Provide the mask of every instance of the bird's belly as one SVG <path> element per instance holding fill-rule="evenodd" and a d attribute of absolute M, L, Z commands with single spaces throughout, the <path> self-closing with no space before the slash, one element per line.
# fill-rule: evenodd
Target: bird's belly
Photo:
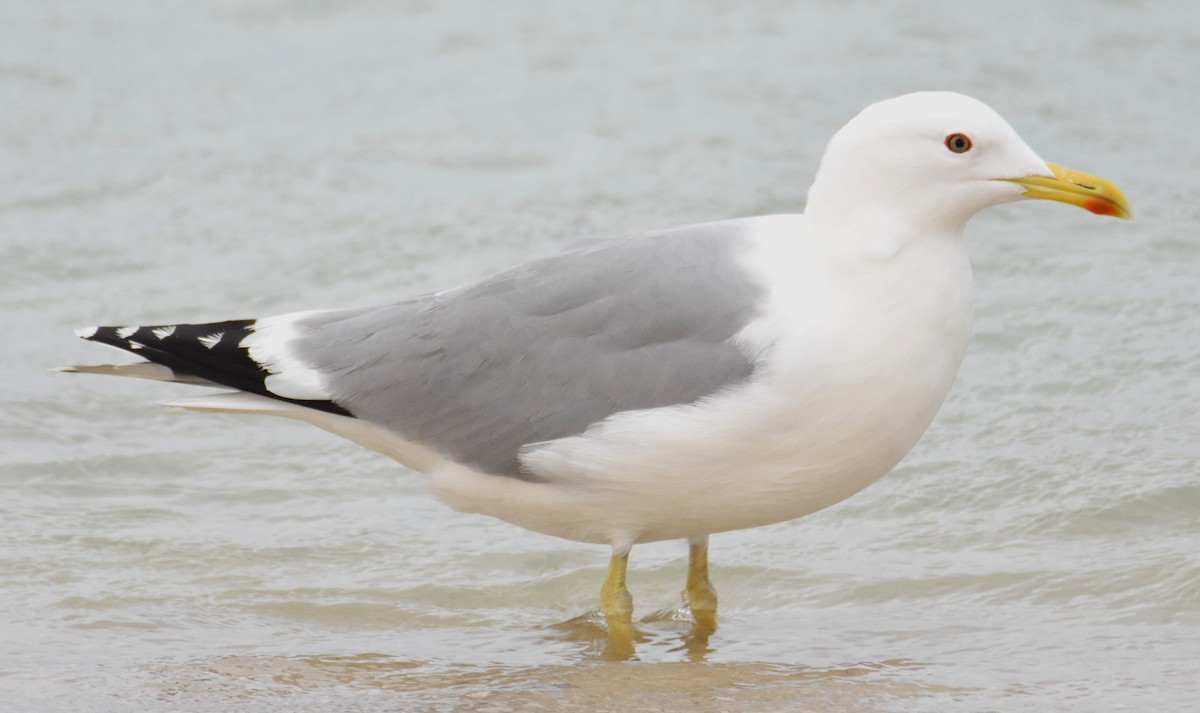
<path fill-rule="evenodd" d="M 800 403 L 782 404 L 731 437 L 700 451 L 704 463 L 693 462 L 656 476 L 675 485 L 671 493 L 661 494 L 661 484 L 652 495 L 638 494 L 670 516 L 645 520 L 653 523 L 640 537 L 648 541 L 754 527 L 797 518 L 831 506 L 869 486 L 891 470 L 920 439 L 945 397 L 946 389 L 920 391 L 892 383 L 864 382 L 851 389 L 832 389 Z M 632 497 L 623 506 L 642 509 Z"/>
<path fill-rule="evenodd" d="M 837 503 L 873 483 L 895 466 L 920 438 L 947 394 L 961 355 L 945 349 L 943 356 L 891 354 L 890 368 L 861 371 L 834 363 L 817 379 L 810 365 L 804 372 L 813 385 L 797 391 L 786 377 L 761 379 L 696 406 L 671 407 L 619 414 L 578 436 L 554 441 L 526 454 L 525 464 L 546 482 L 526 482 L 449 468 L 433 475 L 431 483 L 440 496 L 459 509 L 492 515 L 535 531 L 581 541 L 627 543 L 683 538 L 764 525 L 800 517 Z"/>

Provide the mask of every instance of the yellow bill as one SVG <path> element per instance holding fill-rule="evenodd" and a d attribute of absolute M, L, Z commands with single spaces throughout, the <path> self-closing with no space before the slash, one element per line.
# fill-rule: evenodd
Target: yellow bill
<path fill-rule="evenodd" d="M 1109 181 L 1103 178 L 1059 166 L 1051 163 L 1046 163 L 1053 173 L 1053 177 L 1041 176 L 1029 176 L 1021 178 L 1004 179 L 1025 187 L 1027 197 L 1053 200 L 1081 207 L 1095 214 L 1112 216 L 1128 220 L 1132 218 L 1131 206 L 1122 191 Z"/>

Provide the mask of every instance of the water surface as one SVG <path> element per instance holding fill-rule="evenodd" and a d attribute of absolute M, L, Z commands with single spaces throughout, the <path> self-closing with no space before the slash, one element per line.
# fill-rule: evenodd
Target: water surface
<path fill-rule="evenodd" d="M 1060 2 L 1024 15 L 1008 4 L 849 3 L 817 10 L 800 3 L 389 3 L 324 1 L 55 3 L 12 0 L 0 6 L 0 321 L 5 337 L 0 418 L 0 709 L 17 711 L 440 710 L 1190 710 L 1200 678 L 1200 359 L 1199 146 L 1189 121 L 1199 113 L 1200 27 L 1190 3 Z M 289 421 L 173 412 L 154 405 L 187 392 L 169 385 L 55 375 L 46 368 L 110 356 L 70 335 L 81 324 L 217 319 L 371 302 L 458 284 L 589 236 L 800 208 L 824 141 L 865 103 L 923 87 L 960 90 L 991 102 L 1046 159 L 1110 177 L 1129 192 L 1138 222 L 1102 220 L 1057 204 L 1013 204 L 982 215 L 968 229 L 978 288 L 976 335 L 956 388 L 925 439 L 892 475 L 849 501 L 803 520 L 713 538 L 714 579 L 722 597 L 721 629 L 700 643 L 678 621 L 647 622 L 637 662 L 605 664 L 597 637 L 556 625 L 594 606 L 608 552 L 450 511 L 427 496 L 418 475 L 331 436 Z M 674 605 L 683 581 L 685 547 L 670 543 L 636 548 L 629 578 L 640 616 Z"/>

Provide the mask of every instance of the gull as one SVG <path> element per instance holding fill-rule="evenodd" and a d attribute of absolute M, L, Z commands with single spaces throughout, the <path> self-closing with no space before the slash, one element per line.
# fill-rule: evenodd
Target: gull
<path fill-rule="evenodd" d="M 212 323 L 86 328 L 78 336 L 131 352 L 146 361 L 132 364 L 67 367 L 67 371 L 122 375 L 233 389 L 170 403 L 199 411 L 267 414 L 305 421 L 383 454 L 424 475 L 431 492 L 457 510 L 490 515 L 536 532 L 612 547 L 599 604 L 611 637 L 631 646 L 633 602 L 625 582 L 629 553 L 635 544 L 676 539 L 690 543 L 684 601 L 697 621 L 715 629 L 717 597 L 708 575 L 709 535 L 799 518 L 832 505 L 874 483 L 898 464 L 925 432 L 947 395 L 966 350 L 972 318 L 972 273 L 961 235 L 969 218 L 987 207 L 1031 197 L 1063 202 L 1103 215 L 1130 218 L 1130 205 L 1119 189 L 1104 179 L 1045 162 L 987 104 L 953 92 L 921 92 L 870 104 L 833 136 L 821 161 L 803 214 L 761 216 L 684 226 L 598 242 L 514 267 L 472 284 L 374 307 L 312 311 Z"/>

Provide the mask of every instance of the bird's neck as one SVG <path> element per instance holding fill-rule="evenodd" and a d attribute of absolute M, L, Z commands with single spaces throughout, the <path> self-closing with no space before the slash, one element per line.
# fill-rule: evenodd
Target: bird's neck
<path fill-rule="evenodd" d="M 930 240 L 958 240 L 974 210 L 955 210 L 942 206 L 925 205 L 919 200 L 907 201 L 896 197 L 884 198 L 890 194 L 882 189 L 874 190 L 871 186 L 837 187 L 836 182 L 818 180 L 811 189 L 805 213 L 813 238 L 830 243 L 829 249 L 865 257 L 875 256 L 886 259 L 914 243 Z"/>

